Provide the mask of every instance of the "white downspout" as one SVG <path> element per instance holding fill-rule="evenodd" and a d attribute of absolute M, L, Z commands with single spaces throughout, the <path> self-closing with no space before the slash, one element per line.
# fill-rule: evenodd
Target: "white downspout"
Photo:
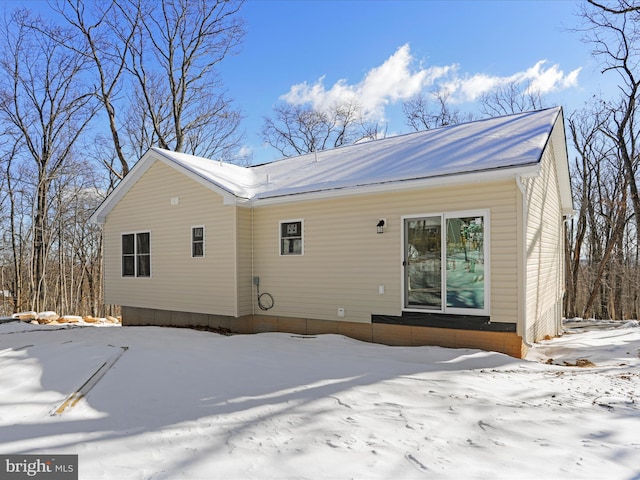
<path fill-rule="evenodd" d="M 521 306 L 522 324 L 522 338 L 523 342 L 528 348 L 532 348 L 532 344 L 527 337 L 527 299 L 526 295 L 527 289 L 527 236 L 528 214 L 528 209 L 526 193 L 526 187 L 522 181 L 523 175 L 516 175 L 516 183 L 521 193 L 522 205 L 522 229 L 521 233 L 522 237 L 522 252 L 519 261 L 519 282 L 521 286 L 519 302 Z"/>
<path fill-rule="evenodd" d="M 252 309 L 252 318 L 256 317 L 255 316 L 255 304 L 253 295 L 254 293 L 253 291 L 254 285 L 253 281 L 255 273 L 254 272 L 254 208 L 255 207 L 251 206 L 251 223 L 250 227 L 251 237 L 251 296 L 250 294 Z"/>

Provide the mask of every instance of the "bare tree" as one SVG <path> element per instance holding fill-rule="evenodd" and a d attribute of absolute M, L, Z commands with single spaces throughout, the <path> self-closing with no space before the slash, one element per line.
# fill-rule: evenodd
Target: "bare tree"
<path fill-rule="evenodd" d="M 0 105 L 0 115 L 5 123 L 13 126 L 24 148 L 25 156 L 31 159 L 35 168 L 32 230 L 31 295 L 34 309 L 43 306 L 46 298 L 45 268 L 49 225 L 49 196 L 51 183 L 67 160 L 75 143 L 95 113 L 94 94 L 81 85 L 81 76 L 86 68 L 85 58 L 62 48 L 59 43 L 37 33 L 32 27 L 37 22 L 25 10 L 17 10 L 4 27 L 4 48 L 0 61 L 0 71 L 4 78 L 1 95 L 5 100 Z M 57 33 L 61 36 L 65 33 L 61 30 Z"/>
<path fill-rule="evenodd" d="M 585 41 L 593 44 L 593 54 L 599 60 L 603 74 L 616 73 L 619 80 L 619 94 L 617 99 L 600 102 L 600 116 L 603 120 L 597 132 L 609 146 L 611 153 L 604 159 L 592 158 L 589 175 L 598 175 L 606 171 L 607 177 L 596 176 L 591 187 L 593 197 L 586 208 L 587 238 L 586 249 L 581 253 L 587 257 L 578 280 L 583 282 L 583 288 L 590 286 L 589 294 L 584 297 L 584 314 L 616 317 L 637 316 L 640 293 L 640 202 L 637 174 L 639 156 L 638 143 L 637 110 L 636 106 L 640 84 L 637 74 L 640 66 L 640 29 L 640 6 L 635 2 L 620 0 L 605 2 L 590 0 L 582 7 L 581 14 L 583 21 L 581 28 Z"/>
<path fill-rule="evenodd" d="M 426 130 L 439 127 L 456 124 L 474 119 L 471 114 L 464 115 L 459 111 L 451 107 L 449 96 L 444 91 L 437 91 L 427 95 L 423 93 L 418 94 L 403 102 L 403 112 L 408 126 L 412 128 L 416 131 Z"/>
<path fill-rule="evenodd" d="M 86 312 L 94 316 L 101 310 L 102 295 L 99 291 L 101 272 L 102 234 L 99 226 L 89 224 L 89 217 L 103 198 L 96 186 L 96 178 L 90 165 L 72 157 L 54 181 L 52 187 L 52 200 L 54 216 L 51 220 L 52 233 L 50 274 L 48 280 L 55 292 L 48 304 L 61 313 Z"/>
<path fill-rule="evenodd" d="M 637 74 L 640 69 L 640 7 L 634 3 L 624 0 L 617 0 L 609 6 L 590 0 L 589 5 L 584 7 L 581 14 L 585 23 L 583 27 L 586 41 L 592 44 L 594 48 L 593 53 L 601 62 L 603 73 L 617 73 L 620 80 L 620 96 L 618 101 L 609 103 L 607 108 L 614 121 L 612 126 L 607 131 L 608 136 L 616 143 L 624 171 L 635 218 L 637 239 L 640 239 L 640 198 L 639 189 L 636 179 L 636 171 L 638 163 L 638 145 L 637 110 L 636 106 L 640 84 Z"/>
<path fill-rule="evenodd" d="M 274 106 L 274 117 L 264 117 L 262 132 L 263 140 L 277 150 L 284 156 L 298 155 L 351 144 L 364 139 L 374 139 L 384 136 L 384 129 L 380 129 L 378 124 L 366 118 L 359 104 L 355 101 L 347 101 L 321 110 L 307 104 L 301 105 L 281 103 Z"/>
<path fill-rule="evenodd" d="M 599 168 L 596 173 L 598 196 L 601 200 L 601 204 L 594 204 L 592 223 L 590 230 L 591 235 L 590 264 L 592 268 L 592 282 L 585 301 L 582 314 L 584 318 L 592 317 L 597 298 L 601 299 L 595 315 L 599 318 L 610 318 L 618 309 L 617 305 L 612 313 L 607 307 L 607 297 L 616 296 L 615 284 L 610 280 L 618 274 L 612 268 L 612 261 L 620 247 L 623 233 L 628 220 L 627 213 L 628 187 L 626 179 L 621 170 L 615 167 L 607 169 Z M 605 277 L 610 279 L 609 284 L 604 286 Z M 597 167 L 604 167 L 602 163 Z M 607 287 L 605 292 L 602 287 Z"/>
<path fill-rule="evenodd" d="M 542 95 L 539 91 L 533 88 L 531 82 L 520 83 L 520 82 L 513 81 L 496 88 L 485 94 L 480 99 L 480 109 L 482 113 L 488 116 L 498 116 L 540 109 L 544 107 Z"/>
<path fill-rule="evenodd" d="M 598 318 L 628 318 L 637 316 L 640 280 L 638 244 L 629 199 L 629 180 L 625 172 L 622 155 L 616 137 L 610 133 L 617 129 L 616 117 L 611 113 L 609 104 L 601 100 L 595 100 L 591 106 L 568 116 L 569 136 L 578 155 L 572 167 L 572 179 L 575 205 L 579 208 L 566 229 L 566 278 L 565 315 L 570 316 L 594 316 Z"/>
<path fill-rule="evenodd" d="M 2 189 L 6 194 L 6 202 L 8 205 L 8 217 L 6 220 L 4 232 L 8 234 L 8 239 L 3 235 L 2 242 L 4 244 L 8 243 L 10 254 L 6 262 L 8 268 L 8 272 L 3 281 L 2 290 L 9 290 L 12 300 L 12 313 L 20 309 L 23 301 L 23 277 L 22 272 L 24 263 L 23 258 L 22 225 L 19 212 L 20 208 L 20 193 L 15 190 L 14 182 L 13 163 L 16 157 L 17 150 L 21 145 L 21 139 L 19 135 L 16 139 L 12 139 L 12 145 L 4 155 L 6 161 L 4 171 L 5 188 Z"/>
<path fill-rule="evenodd" d="M 112 148 L 120 166 L 115 167 L 114 162 L 105 160 L 103 162 L 110 172 L 120 179 L 127 174 L 130 168 L 123 143 L 119 133 L 120 125 L 117 117 L 118 101 L 125 87 L 123 80 L 127 58 L 139 23 L 139 9 L 124 9 L 116 2 L 91 2 L 89 9 L 83 0 L 58 0 L 53 6 L 75 33 L 74 38 L 60 38 L 57 34 L 58 28 L 44 32 L 65 47 L 87 58 L 92 66 L 97 82 L 95 93 L 105 112 L 112 141 Z"/>
<path fill-rule="evenodd" d="M 597 201 L 594 197 L 596 180 L 594 166 L 599 164 L 608 153 L 610 148 L 601 132 L 604 114 L 596 109 L 590 110 L 576 111 L 567 118 L 567 123 L 570 139 L 578 155 L 573 165 L 572 186 L 574 198 L 574 204 L 577 208 L 576 213 L 565 227 L 565 245 L 566 289 L 564 309 L 566 317 L 574 317 L 582 314 L 582 308 L 578 309 L 579 283 L 585 244 L 590 223 L 589 219 L 594 218 L 593 210 Z"/>
<path fill-rule="evenodd" d="M 640 11 L 640 6 L 626 0 L 620 0 L 614 3 L 615 7 L 608 6 L 601 2 L 597 2 L 593 0 L 588 0 L 589 3 L 597 7 L 606 12 L 614 14 L 624 14 L 629 13 L 636 12 Z"/>
<path fill-rule="evenodd" d="M 236 52 L 244 34 L 244 26 L 239 14 L 242 0 L 117 0 L 105 3 L 76 0 L 57 0 L 54 8 L 76 32 L 73 42 L 63 42 L 66 47 L 83 54 L 90 60 L 97 85 L 96 94 L 102 105 L 108 122 L 113 152 L 104 149 L 107 145 L 100 137 L 97 143 L 104 148 L 98 155 L 113 177 L 122 178 L 130 168 L 128 156 L 140 157 L 152 145 L 203 156 L 230 158 L 240 142 L 240 112 L 233 108 L 216 71 L 218 65 L 225 57 Z"/>
<path fill-rule="evenodd" d="M 2 232 L 0 239 L 0 315 L 6 315 L 13 312 L 13 308 L 9 307 L 9 297 L 16 291 L 13 287 L 14 281 L 14 265 L 11 253 L 11 246 L 13 241 L 12 232 L 12 227 L 14 216 L 14 200 L 12 180 L 10 175 L 12 162 L 15 156 L 15 148 L 10 148 L 11 137 L 5 132 L 0 132 L 0 232 Z"/>
<path fill-rule="evenodd" d="M 244 26 L 239 14 L 242 2 L 234 0 L 165 0 L 161 2 L 138 0 L 117 0 L 117 4 L 136 32 L 129 50 L 128 72 L 135 80 L 135 91 L 131 98 L 132 111 L 129 117 L 129 132 L 135 148 L 147 148 L 155 143 L 163 148 L 211 157 L 229 157 L 240 141 L 239 125 L 241 114 L 232 108 L 231 100 L 227 98 L 216 69 L 219 63 L 236 51 L 244 35 Z"/>

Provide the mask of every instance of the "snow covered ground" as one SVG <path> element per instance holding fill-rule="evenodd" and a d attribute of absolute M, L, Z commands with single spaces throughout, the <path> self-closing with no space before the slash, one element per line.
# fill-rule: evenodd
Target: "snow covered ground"
<path fill-rule="evenodd" d="M 308 337 L 277 333 L 229 336 L 191 330 L 150 327 L 64 327 L 14 323 L 0 324 L 0 454 L 22 453 L 79 454 L 79 479 L 283 479 L 540 478 L 639 479 L 640 471 L 640 329 L 637 322 L 618 322 L 585 331 L 574 321 L 570 334 L 535 346 L 526 361 L 517 360 L 498 353 L 430 347 L 390 347 L 365 343 L 335 335 Z M 115 362 L 79 402 L 54 412 L 105 363 Z M 576 363 L 596 366 L 580 368 Z"/>

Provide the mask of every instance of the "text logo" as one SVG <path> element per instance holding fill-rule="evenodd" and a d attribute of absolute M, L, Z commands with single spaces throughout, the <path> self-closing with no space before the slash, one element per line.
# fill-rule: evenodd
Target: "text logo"
<path fill-rule="evenodd" d="M 13 480 L 78 480 L 78 455 L 0 455 L 0 479 Z"/>

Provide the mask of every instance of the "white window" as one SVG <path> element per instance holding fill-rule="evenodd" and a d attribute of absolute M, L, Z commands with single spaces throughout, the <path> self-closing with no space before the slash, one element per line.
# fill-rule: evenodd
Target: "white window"
<path fill-rule="evenodd" d="M 303 227 L 304 223 L 303 220 L 291 220 L 280 222 L 280 255 L 303 255 L 304 251 L 303 232 Z"/>
<path fill-rule="evenodd" d="M 196 226 L 191 228 L 191 256 L 194 258 L 200 257 L 204 257 L 205 253 L 205 230 L 204 226 Z"/>
<path fill-rule="evenodd" d="M 141 232 L 139 233 L 130 233 L 122 235 L 122 277 L 151 277 L 150 244 L 150 232 Z"/>

